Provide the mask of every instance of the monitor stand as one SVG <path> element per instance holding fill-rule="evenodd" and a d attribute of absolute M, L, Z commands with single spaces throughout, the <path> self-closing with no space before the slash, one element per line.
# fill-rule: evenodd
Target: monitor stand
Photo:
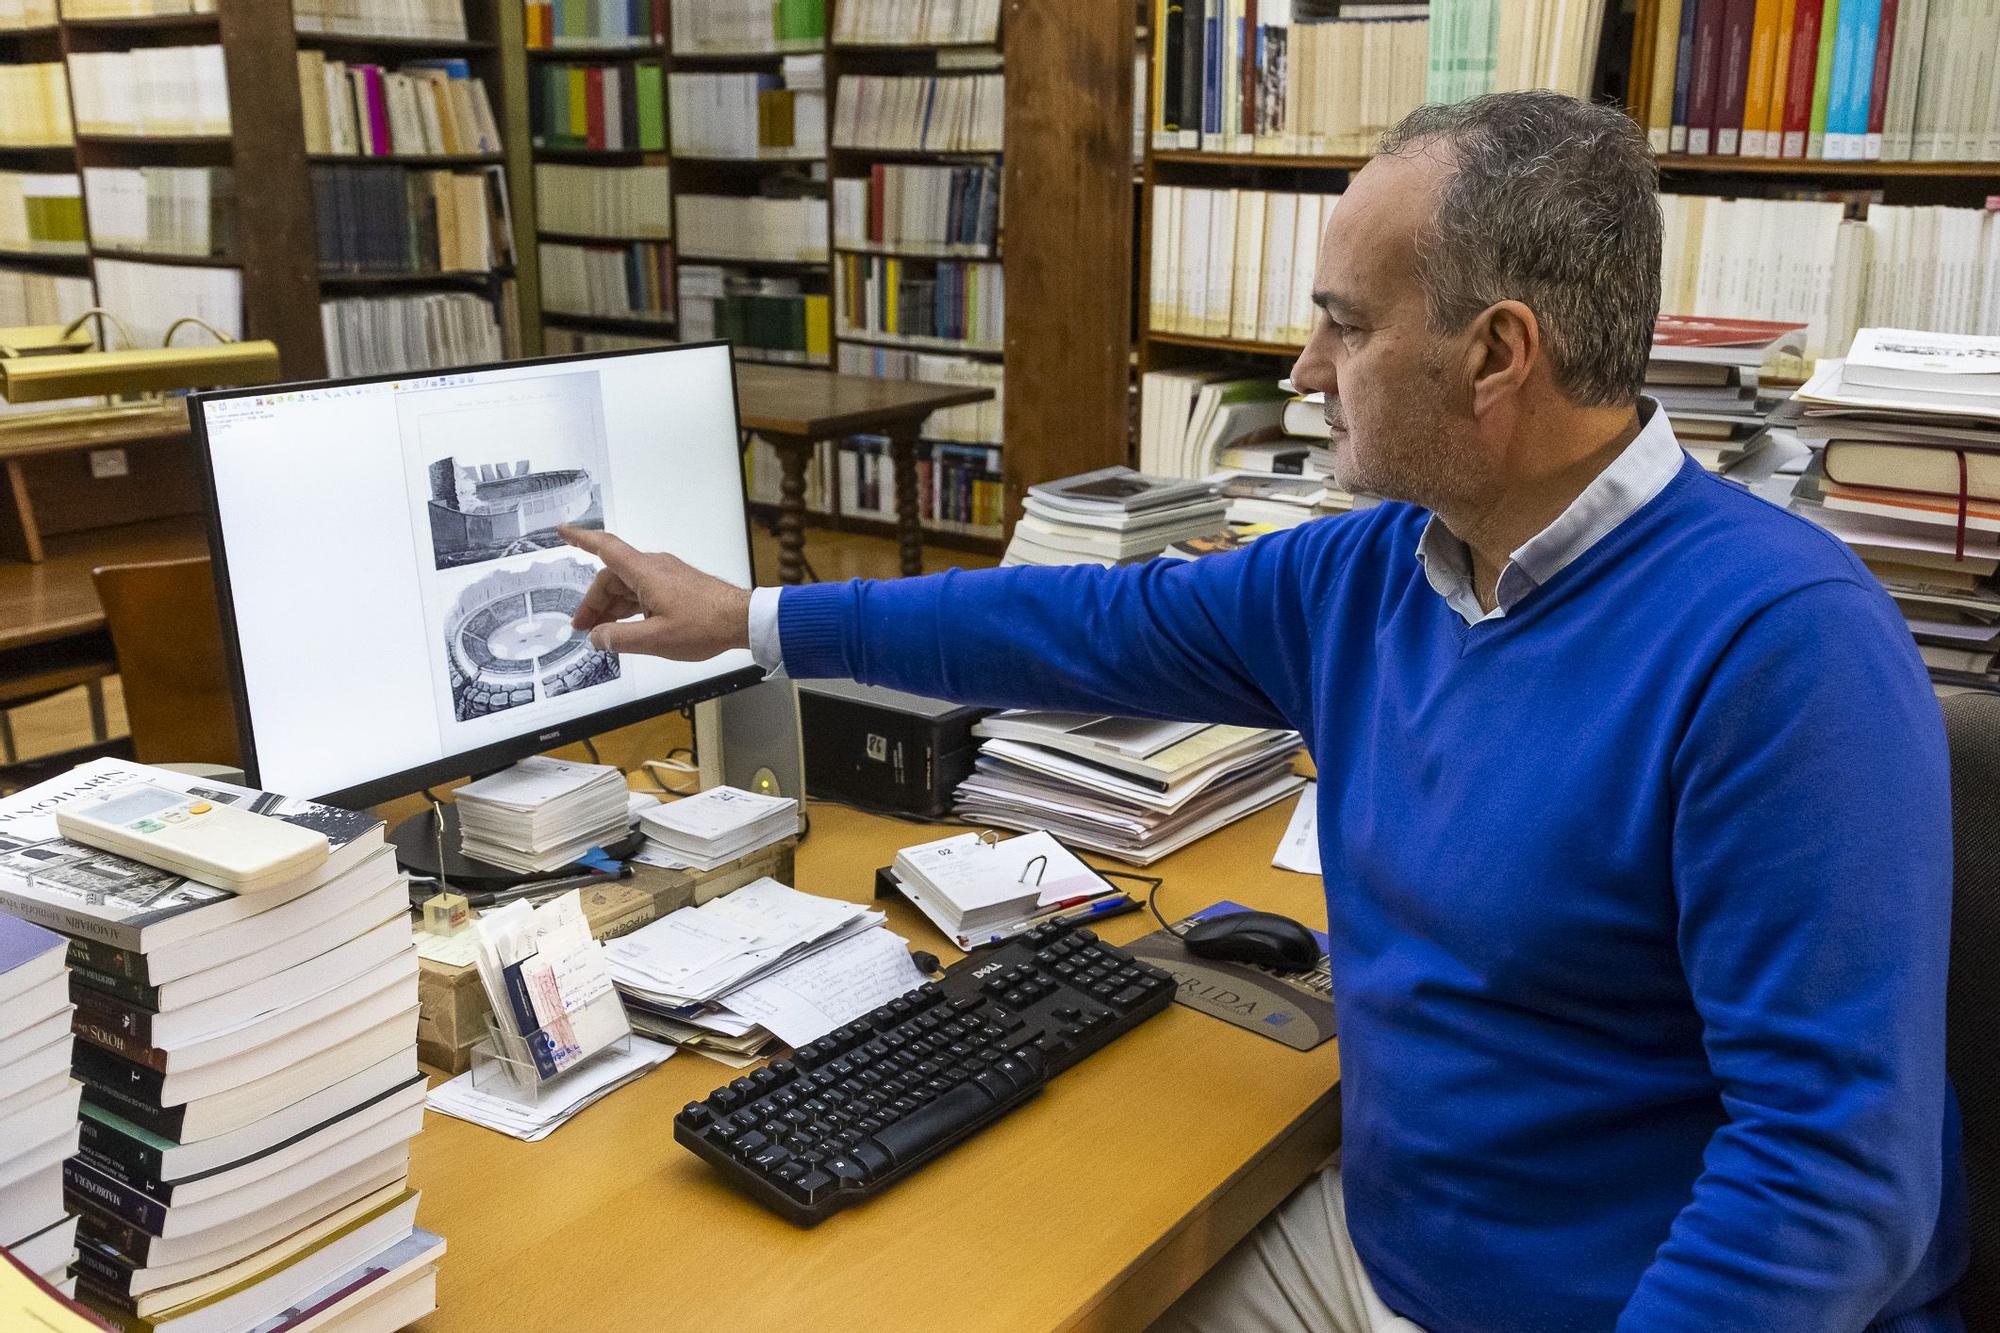
<path fill-rule="evenodd" d="M 442 866 L 435 815 L 426 810 L 396 823 L 388 838 L 396 848 L 399 865 L 413 875 L 434 879 L 442 878 L 453 891 L 497 892 L 535 881 L 564 878 L 587 872 L 587 867 L 572 865 L 536 874 L 523 874 L 464 857 L 458 850 L 462 836 L 455 804 L 443 803 Z M 636 832 L 604 849 L 613 859 L 624 859 L 639 849 L 643 836 Z"/>

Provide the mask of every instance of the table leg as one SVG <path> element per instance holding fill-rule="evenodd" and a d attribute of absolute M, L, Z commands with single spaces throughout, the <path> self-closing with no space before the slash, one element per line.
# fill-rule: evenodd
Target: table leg
<path fill-rule="evenodd" d="M 4 467 L 6 491 L 5 519 L 0 519 L 0 550 L 32 563 L 42 562 L 44 555 L 39 528 L 35 518 L 23 469 L 18 459 L 8 459 Z"/>
<path fill-rule="evenodd" d="M 796 585 L 805 582 L 804 540 L 806 475 L 811 442 L 796 438 L 767 436 L 775 447 L 781 466 L 780 499 L 776 530 L 779 547 L 779 570 L 781 584 Z"/>
<path fill-rule="evenodd" d="M 917 492 L 917 426 L 913 423 L 890 432 L 896 492 L 897 522 L 902 576 L 914 576 L 922 573 L 922 530 L 919 515 L 919 498 Z"/>

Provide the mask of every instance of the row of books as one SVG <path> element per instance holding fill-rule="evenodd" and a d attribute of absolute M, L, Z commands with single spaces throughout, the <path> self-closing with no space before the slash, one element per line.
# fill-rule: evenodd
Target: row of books
<path fill-rule="evenodd" d="M 234 253 L 235 193 L 233 169 L 223 167 L 86 167 L 81 176 L 88 207 L 92 240 L 99 250 L 118 250 L 197 257 L 225 257 Z"/>
<path fill-rule="evenodd" d="M 1545 88 L 1589 98 L 1605 15 L 1605 0 L 1434 0 L 1430 7 L 1431 30 L 1429 72 L 1425 101 L 1450 103 L 1493 92 Z"/>
<path fill-rule="evenodd" d="M 996 152 L 1001 149 L 1004 125 L 1004 75 L 995 73 L 946 76 L 845 75 L 838 81 L 833 142 L 840 147 L 943 152 Z"/>
<path fill-rule="evenodd" d="M 182 15 L 212 14 L 217 12 L 217 0 L 62 0 L 60 7 L 63 19 L 76 20 L 163 17 Z"/>
<path fill-rule="evenodd" d="M 1154 188 L 1148 297 L 1149 327 L 1155 331 L 1301 346 L 1310 334 L 1313 311 L 1310 296 L 1319 238 L 1339 199 L 1338 195 L 1160 186 Z"/>
<path fill-rule="evenodd" d="M 826 33 L 826 0 L 672 0 L 672 27 L 675 49 L 681 53 L 708 54 L 757 54 L 814 50 L 822 47 Z"/>
<path fill-rule="evenodd" d="M 553 312 L 625 318 L 671 320 L 675 311 L 673 247 L 668 243 L 652 242 L 577 244 L 543 242 L 539 247 L 543 306 Z"/>
<path fill-rule="evenodd" d="M 372 156 L 489 154 L 501 151 L 500 130 L 483 80 L 472 75 L 468 63 L 458 58 L 411 62 L 391 71 L 379 65 L 328 60 L 319 50 L 301 50 L 298 59 L 307 152 L 318 154 Z"/>
<path fill-rule="evenodd" d="M 242 271 L 234 267 L 155 264 L 141 261 L 99 257 L 92 263 L 98 304 L 117 313 L 137 347 L 160 347 L 169 327 L 184 316 L 197 316 L 231 338 L 243 337 Z"/>
<path fill-rule="evenodd" d="M 848 254 L 839 256 L 835 265 L 839 294 L 840 326 L 843 333 L 897 339 L 935 340 L 985 350 L 1001 350 L 1004 337 L 1004 283 L 1002 266 L 998 263 L 910 260 L 888 257 Z"/>
<path fill-rule="evenodd" d="M 669 80 L 669 123 L 673 128 L 674 151 L 681 156 L 736 159 L 824 157 L 826 142 L 826 110 L 822 56 L 786 56 L 780 73 L 674 73 Z"/>
<path fill-rule="evenodd" d="M 626 44 L 635 48 L 658 47 L 665 43 L 666 0 L 564 0 L 524 0 L 524 43 L 529 50 L 557 50 L 573 46 L 598 47 Z"/>
<path fill-rule="evenodd" d="M 2000 35 L 2000 16 L 1981 0 L 1660 0 L 1651 37 L 1651 82 L 1644 116 L 1656 152 L 1834 160 L 1993 160 L 2000 157 L 2000 100 L 1992 97 L 1991 56 Z"/>
<path fill-rule="evenodd" d="M 556 356 L 663 346 L 669 341 L 664 334 L 657 336 L 617 333 L 569 327 L 551 323 L 544 326 L 543 340 L 546 354 Z"/>
<path fill-rule="evenodd" d="M 1667 414 L 1677 439 L 1705 470 L 1726 475 L 1763 454 L 1771 442 L 1771 416 L 1780 407 L 1780 397 L 1767 391 L 1761 379 L 1764 363 L 1787 365 L 1796 360 L 1803 347 L 1804 326 L 1798 323 L 1718 319 L 1708 316 L 1658 315 L 1642 388 Z"/>
<path fill-rule="evenodd" d="M 339 298 L 321 302 L 321 320 L 330 377 L 343 377 L 399 373 L 492 362 L 519 355 L 518 329 L 504 328 L 497 310 L 510 313 L 514 302 L 511 282 L 506 282 L 498 302 L 471 292 L 431 292 L 390 296 Z"/>
<path fill-rule="evenodd" d="M 223 48 L 214 44 L 197 46 L 162 46 L 110 52 L 71 52 L 68 57 L 70 87 L 77 133 L 113 135 L 220 135 L 229 133 L 230 116 Z"/>
<path fill-rule="evenodd" d="M 839 348 L 837 368 L 843 373 L 893 379 L 952 384 L 971 384 L 991 388 L 995 394 L 991 400 L 936 411 L 926 418 L 921 428 L 922 438 L 938 441 L 997 446 L 1001 443 L 1004 418 L 1003 366 L 998 362 L 844 341 Z"/>
<path fill-rule="evenodd" d="M 1000 449 L 938 442 L 919 444 L 916 475 L 919 520 L 925 528 L 967 536 L 997 537 L 1005 518 Z M 827 441 L 817 444 L 807 466 L 805 504 L 810 513 L 833 514 L 836 484 L 840 492 L 840 513 L 891 522 L 897 513 L 893 465 L 885 440 L 875 437 L 852 437 L 841 442 Z M 746 490 L 753 503 L 774 506 L 780 502 L 781 469 L 774 447 L 755 437 L 746 456 Z M 865 493 L 874 504 L 863 507 L 850 498 Z M 843 462 L 842 454 L 852 454 L 852 463 Z"/>
<path fill-rule="evenodd" d="M 462 40 L 468 37 L 463 0 L 292 0 L 295 29 L 301 33 L 452 40 Z"/>
<path fill-rule="evenodd" d="M 1140 379 L 1139 470 L 1147 476 L 1193 480 L 1205 479 L 1223 467 L 1224 450 L 1242 440 L 1280 433 L 1290 393 L 1269 377 L 1241 378 L 1221 368 L 1202 368 L 1150 371 Z"/>
<path fill-rule="evenodd" d="M 503 167 L 467 170 L 419 170 L 383 165 L 322 164 L 311 167 L 319 265 L 324 274 L 418 274 L 452 272 L 487 272 L 513 264 L 512 240 Z"/>
<path fill-rule="evenodd" d="M 867 177 L 838 177 L 833 185 L 835 239 L 838 246 L 862 249 L 872 248 L 958 257 L 993 257 L 997 252 L 1001 223 L 1001 172 L 997 165 L 928 166 L 874 163 Z"/>
<path fill-rule="evenodd" d="M 677 198 L 677 220 L 683 252 L 709 259 L 758 260 L 789 262 L 822 262 L 827 257 L 827 200 L 809 195 L 793 198 L 754 196 L 683 194 Z"/>
<path fill-rule="evenodd" d="M 535 148 L 663 151 L 667 148 L 663 72 L 660 63 L 647 61 L 606 64 L 575 64 L 542 60 L 531 65 L 529 72 L 531 137 Z"/>
<path fill-rule="evenodd" d="M 73 126 L 65 67 L 59 62 L 0 64 L 0 147 L 66 146 L 73 142 Z"/>
<path fill-rule="evenodd" d="M 160 1329 L 257 1328 L 324 1289 L 331 1319 L 367 1304 L 437 1261 L 443 1243 L 414 1226 L 419 1196 L 409 1185 L 409 1140 L 422 1130 L 425 1078 L 416 1065 L 417 961 L 408 923 L 408 888 L 378 818 L 105 758 L 6 799 L 13 865 L 0 870 L 0 907 L 67 936 L 73 1075 L 83 1083 L 75 1155 L 59 1165 L 60 1202 L 77 1214 L 77 1296 L 121 1325 Z M 326 835 L 331 851 L 321 866 L 283 884 L 242 896 L 62 840 L 53 812 L 131 781 L 145 781 L 251 809 Z M 432 1308 L 428 1289 L 413 1313 Z"/>
<path fill-rule="evenodd" d="M 831 350 L 830 300 L 823 290 L 810 290 L 807 281 L 796 277 L 755 274 L 718 265 L 684 264 L 679 268 L 680 330 L 684 342 L 728 339 L 743 359 L 789 364 L 826 366 Z M 816 277 L 811 284 L 823 285 Z"/>
<path fill-rule="evenodd" d="M 0 0 L 0 30 L 15 30 L 51 26 L 57 21 L 56 0 Z"/>
<path fill-rule="evenodd" d="M 997 40 L 1001 7 L 1000 0 L 844 0 L 836 7 L 833 38 L 838 43 L 895 45 L 957 45 L 991 43 Z"/>
<path fill-rule="evenodd" d="M 50 273 L 33 269 L 13 268 L 0 263 L 0 327 L 64 324 L 95 304 L 91 280 L 87 277 Z"/>
<path fill-rule="evenodd" d="M 0 172 L 0 250 L 52 254 L 81 254 L 87 249 L 81 183 L 75 172 L 45 173 Z"/>
<path fill-rule="evenodd" d="M 73 1046 L 66 937 L 0 911 L 0 1084 L 0 1119 L 9 1131 L 0 1144 L 0 1243 L 13 1260 L 67 1297 L 76 1294 L 72 1272 L 78 1219 L 65 1205 L 62 1164 L 78 1149 L 80 1085 L 70 1077 Z"/>
<path fill-rule="evenodd" d="M 546 231 L 613 238 L 670 239 L 673 230 L 669 167 L 665 164 L 624 167 L 539 163 L 535 168 L 539 225 Z"/>

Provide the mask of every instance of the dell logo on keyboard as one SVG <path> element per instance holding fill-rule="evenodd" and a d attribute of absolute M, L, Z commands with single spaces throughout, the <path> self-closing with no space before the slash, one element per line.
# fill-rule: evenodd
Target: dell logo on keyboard
<path fill-rule="evenodd" d="M 994 963 L 975 969 L 972 973 L 973 978 L 979 978 L 1000 970 L 1004 965 L 1000 963 Z"/>

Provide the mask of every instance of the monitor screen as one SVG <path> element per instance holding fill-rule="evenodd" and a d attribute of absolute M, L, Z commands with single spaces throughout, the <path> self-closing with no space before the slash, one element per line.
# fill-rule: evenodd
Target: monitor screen
<path fill-rule="evenodd" d="M 664 550 L 741 587 L 752 581 L 732 367 L 727 345 L 709 344 L 565 358 L 439 373 L 197 394 L 189 408 L 209 473 L 217 592 L 235 681 L 245 763 L 254 786 L 368 805 L 755 682 L 761 676 L 744 650 L 692 664 L 598 652 L 569 623 L 599 564 L 558 537 L 558 523 L 609 529 L 642 550 Z"/>

